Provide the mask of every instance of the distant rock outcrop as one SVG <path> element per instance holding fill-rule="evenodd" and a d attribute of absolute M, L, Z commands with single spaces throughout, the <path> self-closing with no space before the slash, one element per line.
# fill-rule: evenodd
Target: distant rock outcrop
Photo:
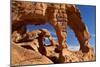
<path fill-rule="evenodd" d="M 74 5 L 70 4 L 63 4 L 45 3 L 41 3 L 25 1 L 13 1 L 12 4 L 12 40 L 11 39 L 12 47 L 12 65 L 19 65 L 36 64 L 46 64 L 61 63 L 72 62 L 89 61 L 94 61 L 95 59 L 95 54 L 93 48 L 90 46 L 89 41 L 90 37 L 91 37 L 86 26 L 83 22 L 78 8 Z M 66 29 L 68 25 L 75 33 L 75 35 L 79 41 L 80 45 L 80 50 L 78 51 L 72 51 L 68 49 L 68 46 L 66 40 L 67 34 Z M 56 34 L 58 38 L 58 42 L 54 40 L 52 36 L 48 30 L 46 29 L 42 29 L 34 30 L 31 32 L 27 32 L 26 27 L 26 25 L 30 24 L 35 25 L 46 24 L 44 23 L 48 23 L 51 24 L 54 28 L 56 32 Z M 44 43 L 46 37 L 47 38 L 48 38 L 50 42 L 49 46 Z"/>

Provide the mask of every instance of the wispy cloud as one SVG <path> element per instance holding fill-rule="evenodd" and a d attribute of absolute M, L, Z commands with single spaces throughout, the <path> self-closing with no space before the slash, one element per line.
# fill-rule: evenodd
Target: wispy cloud
<path fill-rule="evenodd" d="M 68 48 L 70 50 L 74 51 L 78 51 L 80 48 L 80 46 L 73 46 L 69 45 Z"/>
<path fill-rule="evenodd" d="M 93 37 L 97 36 L 95 34 L 91 34 L 92 38 Z"/>

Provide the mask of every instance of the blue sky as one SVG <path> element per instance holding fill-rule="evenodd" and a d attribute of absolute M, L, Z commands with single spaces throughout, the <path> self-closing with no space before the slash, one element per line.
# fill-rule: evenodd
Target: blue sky
<path fill-rule="evenodd" d="M 87 5 L 83 6 L 82 5 L 80 6 L 76 6 L 80 9 L 81 15 L 82 17 L 84 22 L 87 26 L 90 33 L 92 37 L 91 36 L 90 44 L 93 45 L 95 44 L 96 34 L 96 7 L 94 6 L 85 6 Z"/>
<path fill-rule="evenodd" d="M 95 46 L 95 38 L 96 38 L 95 34 L 95 30 L 96 26 L 95 28 L 96 24 L 96 7 L 94 6 L 78 5 L 76 6 L 80 9 L 81 15 L 81 16 L 85 24 L 86 24 L 91 35 L 92 36 L 90 40 L 90 44 L 93 46 Z M 55 38 L 56 41 L 57 39 L 55 32 L 55 31 L 51 25 L 47 24 L 43 25 L 40 25 L 36 26 L 32 25 L 31 27 L 31 25 L 27 26 L 28 30 L 31 31 L 37 29 L 39 29 L 44 28 L 49 30 L 54 38 Z M 68 35 L 66 40 L 69 46 L 79 46 L 79 44 L 77 38 L 76 38 L 74 33 L 69 27 L 68 29 L 67 32 L 68 30 Z"/>

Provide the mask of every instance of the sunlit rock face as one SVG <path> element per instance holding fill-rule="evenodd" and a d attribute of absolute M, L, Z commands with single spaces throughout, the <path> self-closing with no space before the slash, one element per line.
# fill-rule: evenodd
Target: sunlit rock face
<path fill-rule="evenodd" d="M 62 63 L 72 62 L 89 61 L 93 61 L 95 60 L 95 56 L 93 48 L 91 47 L 89 43 L 90 35 L 86 26 L 83 22 L 81 16 L 79 9 L 74 5 L 70 4 L 63 4 L 45 3 L 41 3 L 25 1 L 16 1 L 14 0 L 12 3 L 12 31 L 11 36 L 12 36 L 11 40 L 12 48 L 12 65 L 19 65 L 36 64 L 45 64 Z M 66 31 L 67 26 L 68 26 L 74 31 L 75 35 L 77 38 L 80 44 L 80 50 L 76 51 L 71 51 L 69 48 L 68 50 L 68 45 L 66 41 L 67 35 L 68 34 Z M 55 29 L 58 40 L 59 41 L 55 41 L 54 39 L 50 33 L 51 32 L 46 29 L 42 29 L 34 30 L 30 32 L 27 32 L 26 26 L 29 24 L 34 25 L 42 25 L 44 24 L 47 23 L 49 24 Z M 51 44 L 47 45 L 44 43 L 46 38 L 47 39 L 48 39 L 50 43 Z"/>

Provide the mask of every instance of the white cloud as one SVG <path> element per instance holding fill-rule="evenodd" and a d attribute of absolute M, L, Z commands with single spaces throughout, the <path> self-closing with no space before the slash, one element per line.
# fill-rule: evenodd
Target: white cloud
<path fill-rule="evenodd" d="M 93 37 L 97 36 L 95 34 L 91 34 L 92 38 Z"/>
<path fill-rule="evenodd" d="M 68 45 L 68 49 L 74 51 L 78 51 L 80 48 L 80 46 L 72 46 Z"/>

